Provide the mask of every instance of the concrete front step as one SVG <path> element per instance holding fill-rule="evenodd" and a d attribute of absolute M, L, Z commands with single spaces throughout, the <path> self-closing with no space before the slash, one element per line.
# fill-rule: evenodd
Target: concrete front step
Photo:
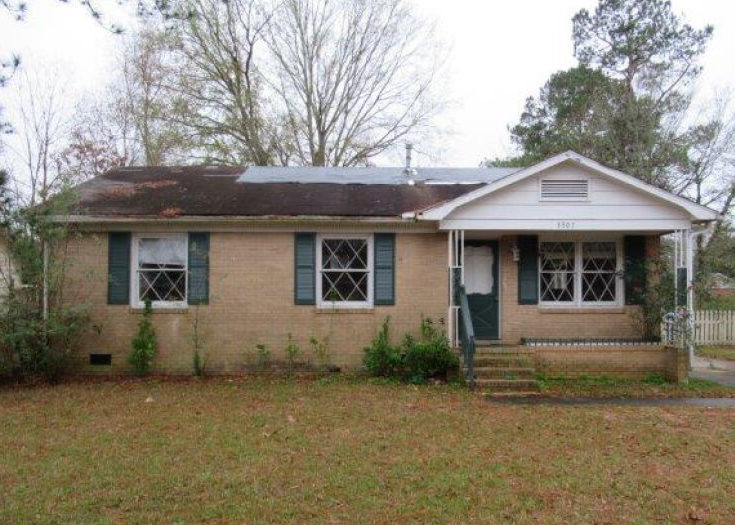
<path fill-rule="evenodd" d="M 476 353 L 474 360 L 474 367 L 477 368 L 489 367 L 500 368 L 514 367 L 525 368 L 533 366 L 533 359 L 529 356 L 508 354 L 506 355 L 477 355 Z"/>
<path fill-rule="evenodd" d="M 539 387 L 537 381 L 534 379 L 497 379 L 475 378 L 475 387 L 481 389 L 489 393 L 494 392 L 507 392 L 512 391 L 535 392 L 539 391 Z"/>
<path fill-rule="evenodd" d="M 531 367 L 475 367 L 474 372 L 475 378 L 500 379 L 535 379 L 535 369 Z"/>
<path fill-rule="evenodd" d="M 536 352 L 534 349 L 527 347 L 519 347 L 497 346 L 490 345 L 486 346 L 477 345 L 475 348 L 475 355 L 532 355 Z"/>

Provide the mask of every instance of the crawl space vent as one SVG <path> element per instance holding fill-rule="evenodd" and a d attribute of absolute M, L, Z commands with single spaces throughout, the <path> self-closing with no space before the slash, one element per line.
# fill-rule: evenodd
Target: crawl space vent
<path fill-rule="evenodd" d="M 111 354 L 105 354 L 97 353 L 95 354 L 89 354 L 89 364 L 97 366 L 111 365 Z"/>

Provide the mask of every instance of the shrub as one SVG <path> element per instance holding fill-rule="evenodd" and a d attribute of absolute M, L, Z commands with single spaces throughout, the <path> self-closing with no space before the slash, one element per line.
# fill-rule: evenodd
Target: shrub
<path fill-rule="evenodd" d="M 62 191 L 42 206 L 22 209 L 9 196 L 4 174 L 0 169 L 0 232 L 9 258 L 7 271 L 0 271 L 0 286 L 3 290 L 0 300 L 0 380 L 24 381 L 40 379 L 55 383 L 67 368 L 71 356 L 79 347 L 88 321 L 88 307 L 79 300 L 70 301 L 65 289 L 67 264 L 66 259 L 68 240 L 73 233 L 68 226 L 55 222 L 53 217 L 65 214 L 74 200 L 74 195 Z"/>
<path fill-rule="evenodd" d="M 197 305 L 195 312 L 192 328 L 191 340 L 193 348 L 193 355 L 192 362 L 194 375 L 200 377 L 205 375 L 206 369 L 206 359 L 204 355 L 204 349 L 205 339 L 200 326 L 199 308 Z"/>
<path fill-rule="evenodd" d="M 364 353 L 363 364 L 369 374 L 373 376 L 386 377 L 395 377 L 400 374 L 402 367 L 402 358 L 399 348 L 390 344 L 389 331 L 390 317 L 386 317 L 378 333 L 372 341 L 370 345 L 364 349 Z"/>
<path fill-rule="evenodd" d="M 260 344 L 256 344 L 255 349 L 257 361 L 257 365 L 259 369 L 263 370 L 267 369 L 270 365 L 271 357 L 271 352 L 267 345 L 262 343 Z"/>
<path fill-rule="evenodd" d="M 322 340 L 312 336 L 309 341 L 316 361 L 317 368 L 321 370 L 328 370 L 329 368 L 331 358 L 329 350 L 329 338 L 325 336 Z"/>
<path fill-rule="evenodd" d="M 71 356 L 78 344 L 88 321 L 86 308 L 61 307 L 49 313 L 45 322 L 40 314 L 22 298 L 13 292 L 3 299 L 3 307 L 0 316 L 0 379 L 11 379 L 17 381 L 42 379 L 55 384 L 67 369 Z"/>
<path fill-rule="evenodd" d="M 438 329 L 430 318 L 422 318 L 420 332 L 421 336 L 418 340 L 407 334 L 404 339 L 404 377 L 413 383 L 422 383 L 431 378 L 436 378 L 440 377 L 446 379 L 448 372 L 459 365 L 458 359 L 450 347 L 447 337 L 443 330 Z"/>
<path fill-rule="evenodd" d="M 150 300 L 146 300 L 143 316 L 138 327 L 138 334 L 132 341 L 132 350 L 128 360 L 132 368 L 134 374 L 142 376 L 147 374 L 151 366 L 157 350 L 157 344 L 155 330 L 151 322 L 152 312 L 152 308 Z"/>
<path fill-rule="evenodd" d="M 288 373 L 291 374 L 295 371 L 297 357 L 300 355 L 300 351 L 299 347 L 295 342 L 292 337 L 292 333 L 288 333 L 288 342 L 284 352 L 286 356 Z"/>

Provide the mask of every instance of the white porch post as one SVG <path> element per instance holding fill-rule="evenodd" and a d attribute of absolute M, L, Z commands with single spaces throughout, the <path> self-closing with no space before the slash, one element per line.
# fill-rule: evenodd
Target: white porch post
<path fill-rule="evenodd" d="M 460 284 L 464 284 L 464 230 L 448 230 L 448 261 L 449 283 L 449 304 L 447 320 L 448 326 L 448 336 L 452 345 L 456 347 L 459 337 L 459 330 L 458 317 L 459 305 L 455 304 L 455 286 L 454 275 L 457 270 L 460 274 Z"/>
<path fill-rule="evenodd" d="M 694 278 L 694 261 L 695 239 L 701 232 L 695 232 L 691 228 L 676 231 L 674 250 L 674 259 L 675 299 L 676 307 L 683 306 L 686 308 L 686 323 L 689 334 L 693 337 L 695 329 L 694 311 L 695 305 L 695 300 L 693 284 Z M 694 356 L 694 345 L 689 341 L 694 340 L 690 337 L 686 342 L 690 356 L 690 363 Z M 682 283 L 679 282 L 679 272 L 682 270 L 686 272 L 686 280 Z M 679 300 L 680 295 L 684 295 L 686 304 L 680 305 Z M 686 286 L 685 290 L 678 289 L 682 285 Z"/>

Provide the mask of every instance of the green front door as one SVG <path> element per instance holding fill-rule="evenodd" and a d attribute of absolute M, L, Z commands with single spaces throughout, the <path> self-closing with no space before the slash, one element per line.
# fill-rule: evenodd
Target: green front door
<path fill-rule="evenodd" d="M 465 284 L 469 306 L 476 339 L 499 339 L 499 306 L 498 293 L 499 285 L 498 256 L 498 241 L 466 241 L 465 246 L 464 262 Z"/>

